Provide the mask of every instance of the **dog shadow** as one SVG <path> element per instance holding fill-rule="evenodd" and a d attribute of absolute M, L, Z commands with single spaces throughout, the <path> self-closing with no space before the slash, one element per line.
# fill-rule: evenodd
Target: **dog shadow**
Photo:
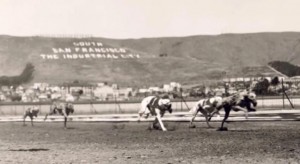
<path fill-rule="evenodd" d="M 256 132 L 255 130 L 247 129 L 228 129 L 228 132 L 237 133 L 243 133 Z"/>
<path fill-rule="evenodd" d="M 49 149 L 39 148 L 31 148 L 29 149 L 10 149 L 7 151 L 17 151 L 30 152 L 46 151 L 49 151 Z"/>

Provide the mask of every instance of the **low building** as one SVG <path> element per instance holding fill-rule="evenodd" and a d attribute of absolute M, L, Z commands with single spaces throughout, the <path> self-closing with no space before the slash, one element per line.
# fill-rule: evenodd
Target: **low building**
<path fill-rule="evenodd" d="M 67 91 L 67 93 L 72 94 L 77 94 L 79 90 L 80 92 L 80 89 L 83 93 L 84 94 L 91 94 L 93 91 L 95 87 L 94 85 L 87 83 L 83 83 L 78 82 L 74 83 L 65 83 L 64 82 L 63 87 L 65 87 Z"/>
<path fill-rule="evenodd" d="M 103 101 L 107 99 L 109 98 L 107 97 L 114 97 L 110 95 L 114 95 L 114 89 L 112 87 L 108 86 L 104 85 L 106 86 L 98 87 L 97 86 L 93 92 L 94 97 L 99 100 Z"/>
<path fill-rule="evenodd" d="M 47 83 L 34 83 L 33 85 L 33 89 L 42 90 L 40 91 L 45 91 L 47 87 L 51 86 Z"/>
<path fill-rule="evenodd" d="M 161 92 L 159 91 L 163 90 L 158 87 L 149 87 L 148 92 L 152 93 L 153 92 Z"/>
<path fill-rule="evenodd" d="M 172 90 L 171 85 L 169 84 L 164 84 L 163 87 L 163 91 L 166 92 L 171 92 Z"/>
<path fill-rule="evenodd" d="M 147 93 L 149 91 L 147 90 L 149 89 L 141 88 L 137 91 L 140 93 Z"/>

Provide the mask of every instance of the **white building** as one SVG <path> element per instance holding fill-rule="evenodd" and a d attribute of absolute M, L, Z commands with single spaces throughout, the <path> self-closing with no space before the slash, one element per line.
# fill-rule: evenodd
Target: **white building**
<path fill-rule="evenodd" d="M 141 88 L 137 91 L 140 93 L 147 93 L 149 91 L 147 90 L 149 89 Z"/>
<path fill-rule="evenodd" d="M 148 92 L 158 92 L 162 90 L 158 87 L 149 87 Z"/>
<path fill-rule="evenodd" d="M 101 87 L 105 86 L 105 83 L 97 83 L 98 88 L 99 87 Z"/>
<path fill-rule="evenodd" d="M 172 91 L 176 90 L 174 91 L 180 91 L 181 87 L 181 84 L 176 82 L 171 82 L 170 84 Z"/>
<path fill-rule="evenodd" d="M 112 84 L 111 88 L 112 87 L 114 89 L 118 89 L 118 85 L 116 84 Z"/>
<path fill-rule="evenodd" d="M 49 85 L 48 83 L 34 83 L 33 86 L 34 89 L 38 89 L 42 91 L 47 90 L 45 89 L 50 86 Z"/>
<path fill-rule="evenodd" d="M 164 84 L 163 87 L 163 91 L 166 92 L 171 92 L 172 90 L 172 89 L 171 85 L 167 84 Z"/>
<path fill-rule="evenodd" d="M 244 80 L 244 78 L 243 77 L 240 77 L 236 78 L 236 81 L 241 82 L 245 81 Z"/>
<path fill-rule="evenodd" d="M 4 94 L 0 93 L 0 101 L 5 101 L 6 100 L 6 96 Z"/>
<path fill-rule="evenodd" d="M 120 100 L 128 100 L 129 98 L 129 93 L 132 92 L 132 88 L 121 88 L 117 90 L 114 91 L 118 93 L 116 94 L 119 101 Z"/>
<path fill-rule="evenodd" d="M 58 93 L 52 93 L 51 95 L 51 99 L 54 100 L 60 99 L 62 96 L 62 94 Z"/>
<path fill-rule="evenodd" d="M 104 86 L 100 87 L 96 87 L 96 89 L 92 92 L 94 92 L 94 96 L 100 100 L 105 100 L 109 97 L 112 97 L 110 96 L 115 94 L 115 93 L 114 89 L 112 87 L 108 86 Z"/>

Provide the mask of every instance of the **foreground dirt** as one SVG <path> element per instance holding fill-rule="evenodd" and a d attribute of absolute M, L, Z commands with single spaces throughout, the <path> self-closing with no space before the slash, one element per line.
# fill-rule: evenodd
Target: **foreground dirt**
<path fill-rule="evenodd" d="M 167 122 L 167 127 L 173 131 L 164 132 L 155 130 L 146 130 L 150 123 L 69 123 L 69 129 L 62 129 L 62 123 L 36 123 L 34 127 L 28 126 L 23 127 L 21 123 L 0 123 L 0 163 L 94 163 L 193 163 L 234 163 L 238 164 L 243 163 L 300 163 L 300 122 L 284 122 L 236 122 L 228 124 L 229 131 L 216 131 L 216 129 L 207 129 L 205 123 L 197 123 L 197 128 L 193 129 L 188 129 L 188 123 L 183 123 Z M 220 123 L 212 123 L 216 128 Z"/>

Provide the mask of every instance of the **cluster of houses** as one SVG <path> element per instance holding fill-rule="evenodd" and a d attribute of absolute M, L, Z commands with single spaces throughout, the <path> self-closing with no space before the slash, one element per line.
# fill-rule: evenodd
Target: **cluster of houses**
<path fill-rule="evenodd" d="M 172 82 L 168 84 L 164 84 L 159 87 L 155 86 L 139 88 L 125 87 L 120 87 L 116 84 L 99 83 L 95 84 L 80 83 L 80 82 L 65 83 L 61 85 L 51 85 L 47 83 L 35 83 L 31 86 L 26 87 L 20 86 L 16 87 L 4 86 L 0 86 L 0 101 L 5 102 L 13 101 L 30 102 L 36 102 L 56 100 L 59 99 L 69 101 L 80 101 L 84 100 L 103 101 L 123 101 L 139 99 L 151 95 L 163 95 L 168 94 L 172 98 L 176 98 L 176 96 L 191 97 L 206 97 L 214 95 L 218 95 L 233 94 L 240 90 L 247 88 L 253 88 L 260 81 L 267 79 L 270 83 L 272 79 L 271 77 L 260 77 L 256 78 L 227 78 L 215 85 L 201 85 L 197 84 L 193 85 L 182 85 L 177 82 Z M 283 85 L 287 94 L 300 95 L 300 77 L 286 78 L 288 77 L 278 77 L 278 81 L 285 81 L 281 85 L 273 86 L 270 85 L 268 89 L 270 93 L 278 94 L 278 93 L 282 92 L 282 87 Z"/>
<path fill-rule="evenodd" d="M 242 77 L 236 78 L 229 78 L 223 79 L 223 83 L 227 85 L 227 92 L 230 94 L 234 93 L 238 90 L 245 88 L 253 88 L 257 85 L 256 84 L 264 80 L 268 81 L 270 85 L 269 85 L 267 90 L 269 95 L 275 95 L 282 94 L 283 90 L 288 94 L 291 95 L 300 95 L 300 76 L 291 77 L 281 76 L 276 76 L 278 79 L 278 85 L 271 85 L 272 81 L 275 77 L 271 77 L 265 76 L 267 77 L 250 77 L 246 78 Z"/>
<path fill-rule="evenodd" d="M 60 85 L 51 85 L 47 83 L 35 83 L 31 86 L 27 87 L 19 86 L 17 87 L 1 86 L 0 91 L 0 101 L 4 101 L 8 102 L 11 101 L 32 102 L 36 102 L 56 100 L 60 99 L 68 101 L 92 100 L 99 101 L 125 101 L 134 98 L 144 97 L 148 95 L 154 94 L 158 94 L 167 93 L 174 91 L 179 91 L 181 87 L 180 83 L 174 82 L 169 83 L 171 84 L 165 84 L 161 87 L 136 88 L 126 87 L 120 87 L 116 84 L 99 83 L 95 84 L 90 84 L 84 83 L 74 82 L 72 83 L 67 83 Z"/>

